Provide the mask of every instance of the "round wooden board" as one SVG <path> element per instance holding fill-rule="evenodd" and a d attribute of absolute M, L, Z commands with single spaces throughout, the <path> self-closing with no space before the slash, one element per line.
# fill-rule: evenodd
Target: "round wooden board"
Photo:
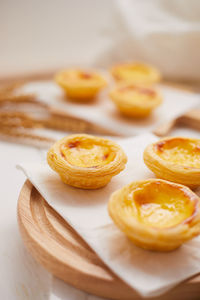
<path fill-rule="evenodd" d="M 19 197 L 18 206 L 18 220 L 19 226 L 24 243 L 28 250 L 38 262 L 42 264 L 46 269 L 59 278 L 79 289 L 83 290 L 89 293 L 106 298 L 122 300 L 141 300 L 142 298 L 132 289 L 111 272 L 102 262 L 94 252 L 59 214 L 51 207 L 47 203 L 28 180 L 24 184 Z M 155 300 L 200 300 L 200 276 L 195 277 L 186 282 L 181 284 L 163 296 L 150 299 Z"/>

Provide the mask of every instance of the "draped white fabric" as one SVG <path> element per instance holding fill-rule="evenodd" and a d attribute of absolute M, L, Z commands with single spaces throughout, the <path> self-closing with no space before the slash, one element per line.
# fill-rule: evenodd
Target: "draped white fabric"
<path fill-rule="evenodd" d="M 62 67 L 71 64 L 80 64 L 95 65 L 106 67 L 115 62 L 127 60 L 143 60 L 156 65 L 166 77 L 176 79 L 200 80 L 200 0 L 194 0 L 87 0 L 83 1 L 75 0 L 43 0 L 21 1 L 3 0 L 0 3 L 0 39 L 1 43 L 0 52 L 0 76 L 34 71 L 45 70 Z"/>

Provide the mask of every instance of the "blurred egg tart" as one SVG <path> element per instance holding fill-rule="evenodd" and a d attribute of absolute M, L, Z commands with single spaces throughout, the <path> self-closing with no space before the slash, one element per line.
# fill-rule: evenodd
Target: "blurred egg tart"
<path fill-rule="evenodd" d="M 55 80 L 59 86 L 60 85 L 63 88 L 66 93 L 67 97 L 72 100 L 83 101 L 88 101 L 94 99 L 97 94 L 106 84 L 106 82 L 104 78 L 99 74 L 95 72 L 90 71 L 90 72 L 85 71 L 76 69 L 72 69 L 68 70 L 61 71 L 55 76 Z"/>
<path fill-rule="evenodd" d="M 79 134 L 77 135 L 70 135 L 56 142 L 49 150 L 47 156 L 47 160 L 50 167 L 60 175 L 62 181 L 67 184 L 76 187 L 84 189 L 96 189 L 105 186 L 111 179 L 114 176 L 121 172 L 125 167 L 127 160 L 127 158 L 124 152 L 120 146 L 114 142 L 110 140 L 85 134 Z"/>
<path fill-rule="evenodd" d="M 196 236 L 200 233 L 200 198 L 187 187 L 182 185 L 159 179 L 151 179 L 147 180 L 134 182 L 113 193 L 110 198 L 108 206 L 109 214 L 115 223 L 128 237 L 134 244 L 145 249 L 157 251 L 170 251 L 175 249 L 188 240 Z"/>
<path fill-rule="evenodd" d="M 154 172 L 157 177 L 193 187 L 200 185 L 200 139 L 195 139 L 183 137 L 169 137 L 159 140 L 158 142 L 151 144 L 147 146 L 144 152 L 144 161 L 147 166 L 150 170 Z"/>
<path fill-rule="evenodd" d="M 161 77 L 160 73 L 157 69 L 150 65 L 138 62 L 133 62 L 131 63 L 125 63 L 116 65 L 111 68 L 111 73 L 115 80 L 118 81 L 125 81 L 142 84 L 152 84 L 157 82 L 160 81 Z"/>
<path fill-rule="evenodd" d="M 111 91 L 110 91 L 109 95 L 111 99 L 122 114 L 128 117 L 141 118 L 147 117 L 154 109 L 162 103 L 162 98 L 158 91 L 153 88 L 139 85 L 131 84 L 123 84 L 116 87 Z"/>

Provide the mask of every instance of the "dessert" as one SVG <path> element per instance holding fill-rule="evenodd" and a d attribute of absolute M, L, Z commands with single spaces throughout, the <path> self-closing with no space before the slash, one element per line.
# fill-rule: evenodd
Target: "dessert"
<path fill-rule="evenodd" d="M 111 73 L 115 80 L 118 81 L 125 81 L 132 82 L 138 84 L 152 84 L 160 81 L 161 77 L 160 72 L 155 68 L 154 67 L 144 63 L 138 62 L 132 62 L 128 63 L 124 63 L 116 65 L 111 68 Z"/>
<path fill-rule="evenodd" d="M 68 70 L 60 71 L 55 77 L 55 81 L 63 88 L 68 98 L 75 101 L 81 101 L 83 102 L 91 100 L 95 98 L 95 97 L 102 88 L 106 85 L 106 81 L 105 80 L 101 75 L 96 72 L 90 71 L 85 71 L 77 69 L 70 69 Z"/>
<path fill-rule="evenodd" d="M 111 179 L 114 176 L 121 172 L 125 167 L 127 161 L 127 157 L 121 147 L 116 143 L 110 140 L 86 134 L 77 134 L 68 136 L 56 142 L 49 150 L 47 156 L 47 161 L 51 168 L 59 174 L 62 181 L 67 184 L 76 187 L 84 189 L 96 189 L 105 186 Z"/>
<path fill-rule="evenodd" d="M 190 187 L 195 187 L 200 185 L 200 139 L 189 138 L 183 137 L 170 137 L 159 140 L 158 142 L 151 144 L 147 146 L 144 152 L 144 161 L 147 166 L 150 170 L 154 172 L 157 177 L 175 182 L 186 185 Z"/>
<path fill-rule="evenodd" d="M 200 233 L 200 198 L 187 187 L 174 183 L 160 179 L 148 179 L 148 180 L 133 182 L 112 194 L 108 206 L 108 210 L 111 217 L 115 223 L 128 237 L 134 244 L 145 249 L 157 251 L 170 251 L 176 249 L 182 244 Z"/>
<path fill-rule="evenodd" d="M 162 103 L 162 98 L 161 96 L 154 88 L 150 87 L 146 87 L 139 85 L 132 84 L 128 83 L 130 84 L 125 84 L 118 86 L 112 90 L 109 94 L 110 97 L 120 112 L 124 115 L 130 117 L 138 118 L 142 118 L 146 117 L 158 106 Z"/>

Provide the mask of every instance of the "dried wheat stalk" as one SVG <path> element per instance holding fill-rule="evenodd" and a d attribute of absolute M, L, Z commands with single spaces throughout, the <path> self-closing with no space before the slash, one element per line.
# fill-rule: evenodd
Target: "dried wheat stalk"
<path fill-rule="evenodd" d="M 107 135 L 114 135 L 113 133 L 98 126 L 93 125 L 91 123 L 69 115 L 66 113 L 44 103 L 38 100 L 36 95 L 32 94 L 20 94 L 18 90 L 23 84 L 22 82 L 6 86 L 5 86 L 0 89 L 0 131 L 1 135 L 18 139 L 30 139 L 34 140 L 43 141 L 47 140 L 51 142 L 52 140 L 48 138 L 39 136 L 32 133 L 33 128 L 43 128 L 57 130 L 61 131 L 82 132 L 97 133 Z M 36 118 L 25 112 L 21 108 L 22 103 L 23 104 L 33 105 L 43 111 L 48 116 L 44 118 Z"/>

